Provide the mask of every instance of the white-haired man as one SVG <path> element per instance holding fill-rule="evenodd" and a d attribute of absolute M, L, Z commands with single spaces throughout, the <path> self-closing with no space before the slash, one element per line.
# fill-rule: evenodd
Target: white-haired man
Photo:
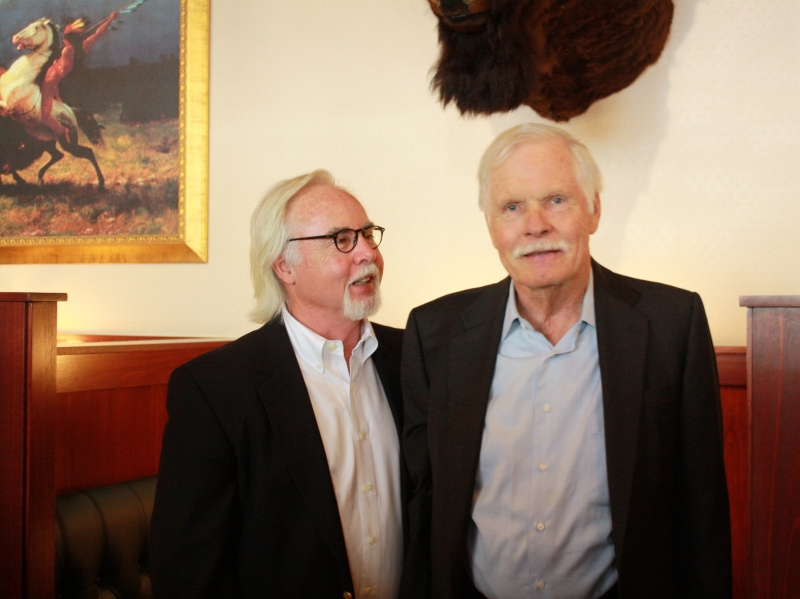
<path fill-rule="evenodd" d="M 409 540 L 401 593 L 404 598 L 648 599 L 727 598 L 731 596 L 730 529 L 715 356 L 702 303 L 695 293 L 615 274 L 590 259 L 589 240 L 600 219 L 600 174 L 587 149 L 560 128 L 528 124 L 504 132 L 487 149 L 480 167 L 480 201 L 492 241 L 510 277 L 499 283 L 446 296 L 412 311 L 405 331 L 402 375 L 405 406 L 404 450 L 412 481 Z"/>
<path fill-rule="evenodd" d="M 169 420 L 165 431 L 152 524 L 152 574 L 154 597 L 277 597 L 332 598 L 373 597 L 397 599 L 402 560 L 403 530 L 401 487 L 405 486 L 399 446 L 402 423 L 399 371 L 402 331 L 371 323 L 366 319 L 379 308 L 383 259 L 378 249 L 384 229 L 372 223 L 356 198 L 337 186 L 327 171 L 318 171 L 276 184 L 255 210 L 251 224 L 251 271 L 257 303 L 253 316 L 265 326 L 177 369 L 171 377 L 168 398 Z"/>

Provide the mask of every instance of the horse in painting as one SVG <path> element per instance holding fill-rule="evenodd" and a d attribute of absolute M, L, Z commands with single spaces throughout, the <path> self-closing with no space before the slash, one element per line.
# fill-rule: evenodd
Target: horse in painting
<path fill-rule="evenodd" d="M 54 99 L 51 114 L 64 128 L 65 132 L 58 135 L 43 123 L 41 118 L 42 82 L 47 69 L 60 52 L 60 38 L 57 25 L 48 19 L 42 18 L 32 23 L 12 37 L 12 43 L 21 51 L 27 51 L 10 66 L 8 70 L 0 74 L 0 116 L 8 117 L 21 124 L 29 136 L 46 143 L 46 148 L 52 159 L 37 173 L 41 185 L 45 172 L 54 164 L 63 158 L 63 154 L 55 149 L 55 140 L 68 153 L 91 162 L 97 174 L 99 190 L 104 188 L 104 178 L 92 149 L 78 144 L 78 126 L 94 144 L 101 140 L 99 127 L 90 115 L 74 111 L 69 105 Z"/>

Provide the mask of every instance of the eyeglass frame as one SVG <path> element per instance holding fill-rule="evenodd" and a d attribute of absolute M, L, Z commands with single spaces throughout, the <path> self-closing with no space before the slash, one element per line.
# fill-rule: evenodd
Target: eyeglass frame
<path fill-rule="evenodd" d="M 383 227 L 373 225 L 369 225 L 359 229 L 343 228 L 331 234 L 298 238 L 291 238 L 287 240 L 287 243 L 291 241 L 323 239 L 332 239 L 337 250 L 343 253 L 351 253 L 357 246 L 359 238 L 359 232 L 366 241 L 365 230 L 368 229 L 379 230 L 381 235 L 381 241 L 377 243 L 373 248 L 370 244 L 370 249 L 377 249 L 382 241 L 383 235 L 385 228 Z M 339 248 L 338 242 L 336 241 L 336 237 L 340 234 L 347 231 L 352 231 L 355 235 L 355 240 L 351 249 L 346 251 Z"/>

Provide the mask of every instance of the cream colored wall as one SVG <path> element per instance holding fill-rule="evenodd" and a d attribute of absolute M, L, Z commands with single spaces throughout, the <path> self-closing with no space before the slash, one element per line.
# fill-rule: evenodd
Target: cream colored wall
<path fill-rule="evenodd" d="M 428 90 L 428 73 L 438 54 L 434 19 L 424 0 L 377 2 L 373 0 L 217 0 L 212 7 L 210 120 L 210 258 L 207 265 L 0 265 L 0 290 L 68 292 L 70 301 L 60 306 L 60 329 L 66 332 L 198 334 L 236 336 L 254 327 L 245 317 L 251 303 L 247 261 L 249 215 L 260 197 L 274 181 L 319 167 L 327 168 L 362 200 L 374 221 L 386 226 L 384 307 L 375 320 L 402 327 L 410 307 L 448 292 L 492 282 L 504 276 L 476 206 L 475 167 L 484 148 L 501 130 L 526 120 L 540 120 L 529 108 L 489 118 L 462 119 L 452 107 L 444 111 Z M 606 177 L 601 226 L 593 241 L 593 254 L 600 262 L 621 273 L 666 282 L 698 291 L 705 300 L 715 344 L 744 345 L 746 316 L 737 299 L 744 294 L 800 294 L 800 185 L 796 174 L 800 148 L 800 0 L 736 2 L 729 0 L 677 0 L 671 37 L 660 61 L 626 90 L 598 103 L 566 126 L 591 148 Z"/>

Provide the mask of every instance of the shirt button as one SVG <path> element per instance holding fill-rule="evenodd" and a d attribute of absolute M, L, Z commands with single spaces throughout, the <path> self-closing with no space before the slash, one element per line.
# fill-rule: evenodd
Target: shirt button
<path fill-rule="evenodd" d="M 365 595 L 372 595 L 373 590 L 371 587 L 367 587 L 365 590 Z"/>
<path fill-rule="evenodd" d="M 546 528 L 544 523 L 542 522 L 538 522 L 536 526 L 536 527 L 539 531 L 543 531 Z"/>
<path fill-rule="evenodd" d="M 362 441 L 366 439 L 367 434 L 364 432 L 360 432 L 359 435 L 359 439 Z"/>
<path fill-rule="evenodd" d="M 372 489 L 372 485 L 370 483 L 366 483 L 364 486 L 364 490 L 367 492 L 368 492 Z"/>
<path fill-rule="evenodd" d="M 377 540 L 375 536 L 369 536 L 368 539 L 368 541 L 370 545 L 374 545 L 375 544 Z"/>
<path fill-rule="evenodd" d="M 321 370 L 322 368 L 322 364 L 317 363 L 315 366 L 315 367 L 317 370 Z"/>
<path fill-rule="evenodd" d="M 539 580 L 536 585 L 538 589 L 543 590 L 546 586 L 545 582 L 543 580 Z"/>
<path fill-rule="evenodd" d="M 543 462 L 541 464 L 540 462 L 539 468 L 541 471 L 545 471 L 547 469 L 547 465 Z"/>
<path fill-rule="evenodd" d="M 551 410 L 551 406 L 549 404 L 545 404 L 544 408 L 543 408 L 545 412 L 550 412 Z"/>

